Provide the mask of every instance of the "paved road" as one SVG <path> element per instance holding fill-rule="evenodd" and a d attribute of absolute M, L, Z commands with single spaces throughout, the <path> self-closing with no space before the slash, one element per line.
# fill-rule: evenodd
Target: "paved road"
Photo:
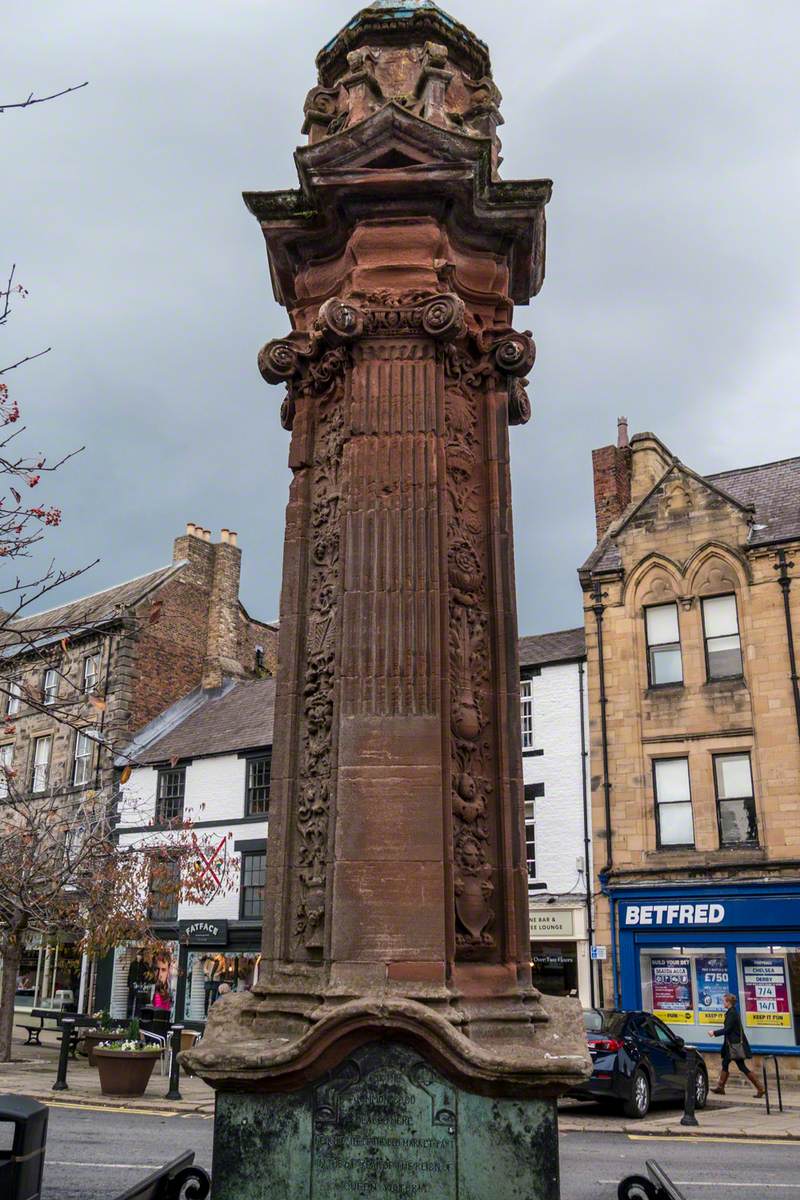
<path fill-rule="evenodd" d="M 799 1145 L 732 1141 L 631 1138 L 622 1134 L 564 1133 L 561 1140 L 562 1200 L 616 1200 L 616 1185 L 624 1175 L 640 1171 L 646 1157 L 656 1158 L 682 1187 L 688 1200 L 800 1200 Z M 129 1113 L 61 1108 L 51 1110 L 45 1185 L 42 1200 L 111 1200 L 150 1169 L 185 1149 L 195 1149 L 197 1162 L 210 1169 L 212 1121 L 195 1117 L 158 1117 Z"/>

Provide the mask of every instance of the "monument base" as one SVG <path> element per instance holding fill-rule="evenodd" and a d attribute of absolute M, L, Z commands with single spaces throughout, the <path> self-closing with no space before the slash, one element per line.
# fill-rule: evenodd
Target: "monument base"
<path fill-rule="evenodd" d="M 212 1194 L 214 1200 L 454 1200 L 559 1200 L 557 1123 L 555 1100 L 491 1098 L 473 1094 L 451 1084 L 415 1050 L 393 1041 L 373 1041 L 354 1050 L 335 1069 L 299 1090 L 281 1093 L 217 1091 Z"/>

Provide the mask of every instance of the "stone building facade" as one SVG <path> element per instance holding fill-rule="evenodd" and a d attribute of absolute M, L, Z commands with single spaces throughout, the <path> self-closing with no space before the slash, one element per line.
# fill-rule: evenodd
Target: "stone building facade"
<path fill-rule="evenodd" d="M 251 618 L 238 598 L 241 556 L 235 533 L 223 529 L 220 542 L 211 542 L 211 532 L 193 524 L 175 541 L 172 562 L 143 576 L 48 611 L 25 616 L 9 627 L 0 676 L 0 763 L 12 773 L 9 779 L 0 771 L 0 792 L 63 793 L 65 802 L 78 801 L 85 789 L 112 789 L 114 782 L 113 758 L 100 747 L 119 749 L 141 727 L 195 687 L 217 688 L 225 677 L 243 678 L 274 673 L 277 655 L 277 627 Z M 62 980 L 47 972 L 50 991 L 62 984 L 70 990 L 67 961 L 62 954 Z M 32 953 L 23 965 L 23 977 L 34 975 L 38 966 Z"/>
<path fill-rule="evenodd" d="M 617 444 L 594 452 L 598 545 L 582 568 L 589 683 L 595 866 L 600 893 L 597 940 L 609 948 L 603 986 L 606 1002 L 655 1011 L 684 1038 L 708 1048 L 708 1026 L 719 1023 L 723 991 L 737 993 L 749 1040 L 756 1051 L 800 1054 L 800 702 L 793 637 L 800 626 L 800 457 L 703 477 L 679 461 L 653 433 L 628 438 L 622 422 Z"/>
<path fill-rule="evenodd" d="M 526 847 L 528 873 L 532 975 L 538 989 L 560 995 L 577 994 L 585 1006 L 593 1003 L 595 992 L 591 971 L 590 946 L 593 921 L 591 905 L 591 822 L 589 791 L 588 725 L 584 629 L 580 628 L 520 638 L 522 744 Z"/>

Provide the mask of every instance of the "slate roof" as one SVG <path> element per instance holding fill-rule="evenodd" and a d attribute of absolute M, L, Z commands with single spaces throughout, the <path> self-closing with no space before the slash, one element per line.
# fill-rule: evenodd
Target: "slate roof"
<path fill-rule="evenodd" d="M 547 665 L 561 662 L 577 660 L 586 656 L 584 628 L 583 627 L 537 635 L 522 637 L 519 643 L 520 665 L 524 667 Z"/>
<path fill-rule="evenodd" d="M 121 608 L 133 607 L 184 567 L 186 562 L 182 560 L 110 588 L 47 610 L 27 615 L 10 623 L 10 629 L 34 634 L 41 630 L 57 629 L 63 631 L 93 627 L 116 616 Z"/>
<path fill-rule="evenodd" d="M 743 504 L 752 504 L 755 508 L 754 525 L 748 540 L 749 545 L 762 545 L 800 537 L 800 456 L 772 463 L 708 475 L 707 479 Z"/>
<path fill-rule="evenodd" d="M 225 680 L 221 688 L 204 691 L 198 688 L 166 710 L 140 732 L 118 761 L 118 766 L 130 761 L 143 765 L 182 759 L 237 752 L 272 745 L 276 680 L 270 677 L 264 679 L 243 681 Z"/>
<path fill-rule="evenodd" d="M 753 521 L 748 540 L 749 546 L 760 546 L 800 538 L 800 456 L 775 462 L 710 474 L 701 478 L 743 506 L 753 506 Z M 581 573 L 618 570 L 622 565 L 615 539 L 607 534 L 596 547 L 581 569 Z"/>

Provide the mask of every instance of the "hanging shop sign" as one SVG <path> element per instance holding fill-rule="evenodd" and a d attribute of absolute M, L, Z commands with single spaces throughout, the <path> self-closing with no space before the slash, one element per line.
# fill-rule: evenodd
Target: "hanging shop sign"
<path fill-rule="evenodd" d="M 179 920 L 179 937 L 182 943 L 197 945 L 227 945 L 228 939 L 228 923 L 226 919 L 215 920 L 209 919 Z"/>
<path fill-rule="evenodd" d="M 725 1011 L 723 997 L 730 990 L 726 958 L 722 956 L 702 956 L 695 959 L 697 994 L 698 1024 L 721 1025 L 724 1020 Z"/>
<path fill-rule="evenodd" d="M 789 999 L 785 960 L 779 957 L 767 956 L 741 958 L 745 997 L 745 1024 L 752 1027 L 789 1027 L 792 1021 Z"/>
<path fill-rule="evenodd" d="M 694 1024 L 694 1012 L 692 998 L 691 959 L 682 957 L 651 958 L 653 1013 L 668 1024 Z"/>

